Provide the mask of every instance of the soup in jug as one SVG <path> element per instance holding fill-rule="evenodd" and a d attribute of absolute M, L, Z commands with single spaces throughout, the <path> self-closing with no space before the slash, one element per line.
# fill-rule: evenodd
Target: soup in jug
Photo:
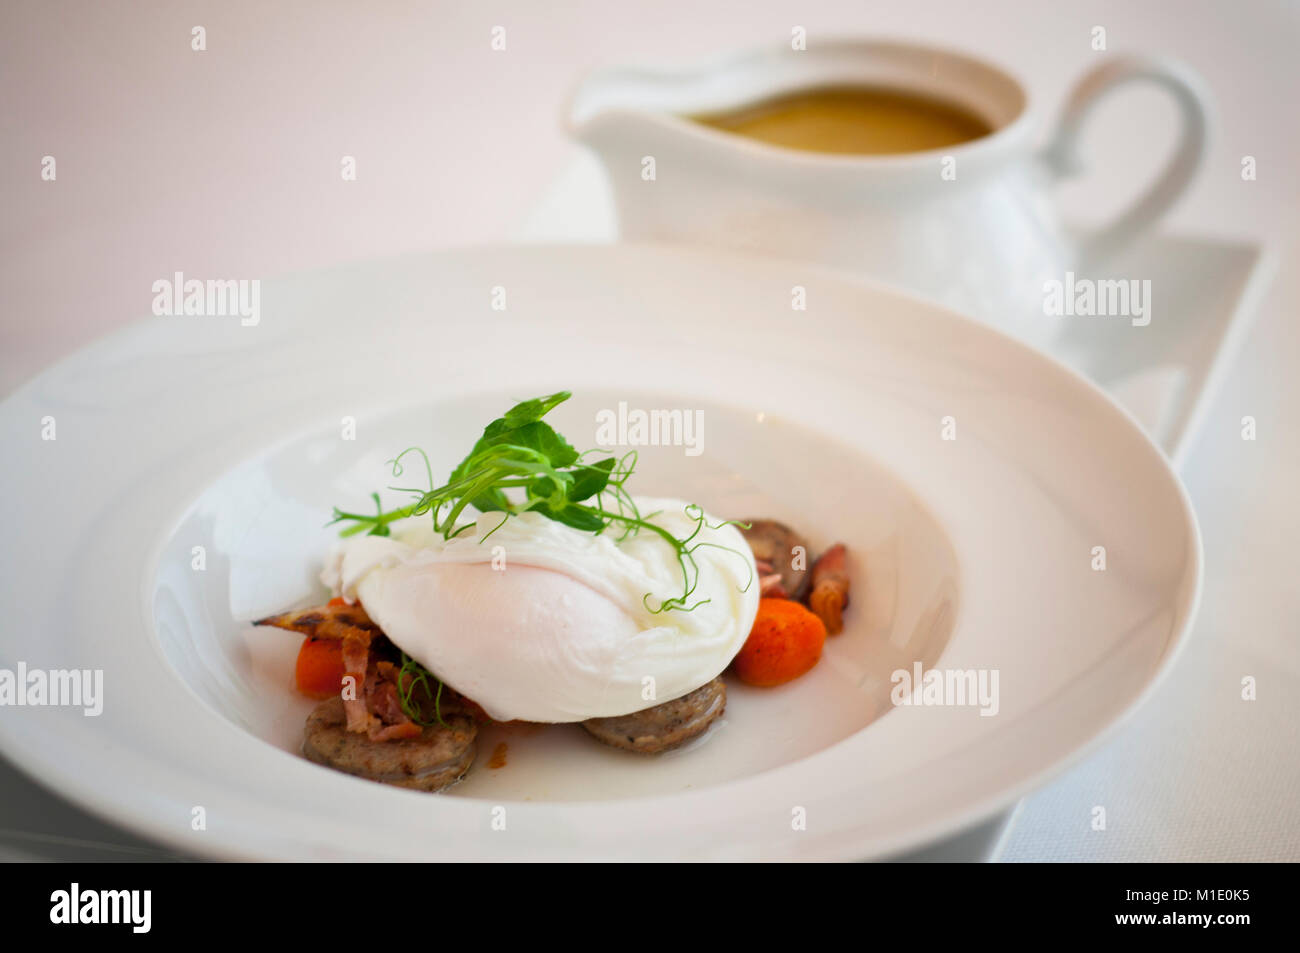
<path fill-rule="evenodd" d="M 839 87 L 808 90 L 773 98 L 726 113 L 689 117 L 707 126 L 782 147 L 806 151 L 854 155 L 896 154 L 946 148 L 990 134 L 992 127 L 979 116 L 959 105 L 899 90 L 863 87 Z"/>

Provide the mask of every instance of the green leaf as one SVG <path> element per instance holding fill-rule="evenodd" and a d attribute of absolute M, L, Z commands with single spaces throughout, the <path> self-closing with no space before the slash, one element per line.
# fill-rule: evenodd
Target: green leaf
<path fill-rule="evenodd" d="M 570 397 L 570 392 L 563 391 L 549 396 L 531 399 L 517 404 L 500 417 L 488 424 L 480 441 L 480 445 L 488 445 L 509 432 L 541 420 L 550 410 Z"/>
<path fill-rule="evenodd" d="M 470 500 L 470 504 L 482 513 L 495 512 L 504 512 L 509 509 L 510 503 L 504 492 L 496 488 L 492 488 Z"/>
<path fill-rule="evenodd" d="M 548 425 L 538 420 L 527 421 L 516 426 L 508 426 L 504 416 L 490 424 L 467 456 L 452 472 L 448 482 L 455 482 L 468 476 L 476 458 L 489 449 L 509 445 L 525 447 L 548 456 L 552 468 L 568 467 L 577 460 L 579 454 L 568 442 Z M 554 400 L 547 397 L 541 401 Z M 508 456 L 508 450 L 502 452 Z"/>
<path fill-rule="evenodd" d="M 508 432 L 501 440 L 495 440 L 488 446 L 502 446 L 508 453 L 508 448 L 514 446 L 523 447 L 539 452 L 548 458 L 552 468 L 558 469 L 570 466 L 577 461 L 579 453 L 547 423 L 536 421 Z"/>
<path fill-rule="evenodd" d="M 583 531 L 598 532 L 604 529 L 607 524 L 607 520 L 599 516 L 574 507 L 566 506 L 556 507 L 546 503 L 539 503 L 533 507 L 533 510 L 542 514 L 553 520 Z"/>
<path fill-rule="evenodd" d="M 611 471 L 616 463 L 616 459 L 611 457 L 577 471 L 572 485 L 567 495 L 569 500 L 573 502 L 581 502 L 586 500 L 605 489 L 608 484 Z"/>
<path fill-rule="evenodd" d="M 453 470 L 448 482 L 453 483 L 466 478 L 474 471 L 497 462 L 508 463 L 513 456 L 535 472 L 539 462 L 527 455 L 512 454 L 510 447 L 522 447 L 542 455 L 545 460 L 542 468 L 552 471 L 572 465 L 580 455 L 571 445 L 540 418 L 571 395 L 568 391 L 521 402 L 488 425 L 466 458 Z M 481 512 L 503 512 L 510 510 L 510 502 L 504 492 L 497 488 L 491 488 L 471 499 L 468 503 Z M 494 447 L 501 449 L 497 459 L 484 459 L 483 455 Z M 536 494 L 529 488 L 530 495 L 550 497 L 554 490 L 553 484 L 542 494 Z"/>
<path fill-rule="evenodd" d="M 499 421 L 493 422 L 502 424 L 507 428 L 518 428 L 530 423 L 538 421 L 557 405 L 569 399 L 571 392 L 562 391 L 548 396 L 524 401 L 507 411 Z"/>

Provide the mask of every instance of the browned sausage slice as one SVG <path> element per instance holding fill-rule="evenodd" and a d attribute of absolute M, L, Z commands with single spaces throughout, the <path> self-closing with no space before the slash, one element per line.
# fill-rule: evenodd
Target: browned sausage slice
<path fill-rule="evenodd" d="M 773 520 L 755 519 L 744 521 L 750 524 L 750 529 L 739 528 L 750 546 L 756 560 L 770 564 L 772 571 L 780 576 L 783 589 L 790 599 L 801 601 L 807 592 L 810 582 L 810 574 L 808 570 L 809 550 L 807 542 L 799 533 L 782 523 Z M 800 569 L 792 565 L 797 561 Z"/>
<path fill-rule="evenodd" d="M 470 716 L 461 712 L 444 712 L 445 723 L 424 727 L 420 736 L 405 740 L 371 741 L 366 735 L 347 731 L 343 702 L 336 696 L 323 702 L 310 715 L 306 724 L 303 751 L 308 760 L 366 779 L 396 786 L 431 792 L 447 787 L 465 774 L 476 756 L 477 723 Z"/>
<path fill-rule="evenodd" d="M 657 754 L 678 746 L 702 734 L 725 711 L 726 691 L 721 679 L 715 679 L 683 697 L 629 715 L 590 719 L 582 723 L 584 728 L 597 739 L 609 745 L 642 754 Z"/>

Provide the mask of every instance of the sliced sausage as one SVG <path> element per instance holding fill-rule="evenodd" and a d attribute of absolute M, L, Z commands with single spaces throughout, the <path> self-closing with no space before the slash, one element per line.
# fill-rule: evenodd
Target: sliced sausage
<path fill-rule="evenodd" d="M 342 699 L 335 697 L 322 702 L 311 714 L 306 723 L 303 751 L 308 760 L 366 779 L 396 786 L 431 792 L 447 787 L 465 774 L 476 756 L 477 724 L 470 715 L 457 711 L 443 713 L 444 724 L 423 727 L 419 736 L 402 740 L 372 741 L 366 735 L 348 731 Z"/>
<path fill-rule="evenodd" d="M 721 679 L 716 679 L 680 698 L 628 715 L 591 719 L 581 723 L 589 733 L 605 744 L 642 754 L 657 754 L 678 746 L 704 733 L 713 722 L 724 713 L 726 702 L 726 691 Z"/>
<path fill-rule="evenodd" d="M 750 546 L 756 560 L 768 564 L 773 573 L 780 576 L 781 587 L 787 597 L 801 602 L 807 592 L 810 584 L 810 575 L 808 571 L 809 548 L 806 540 L 796 531 L 782 523 L 772 520 L 756 519 L 744 521 L 750 524 L 750 529 L 740 529 Z M 794 568 L 797 555 L 800 568 Z"/>

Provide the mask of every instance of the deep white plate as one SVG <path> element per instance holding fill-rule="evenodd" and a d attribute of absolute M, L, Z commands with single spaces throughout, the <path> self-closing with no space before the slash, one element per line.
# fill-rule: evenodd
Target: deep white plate
<path fill-rule="evenodd" d="M 221 856 L 427 858 L 867 858 L 913 847 L 991 815 L 1098 741 L 1165 672 L 1194 612 L 1201 566 L 1198 532 L 1185 494 L 1157 449 L 1110 399 L 1075 374 L 994 332 L 923 302 L 810 267 L 720 253 L 624 246 L 605 248 L 496 248 L 405 258 L 263 283 L 260 325 L 222 317 L 151 319 L 59 363 L 0 406 L 0 435 L 11 450 L 5 473 L 2 593 L 8 610 L 0 667 L 103 669 L 106 705 L 97 718 L 68 707 L 3 709 L 0 746 L 14 761 L 87 809 L 187 851 Z M 446 796 L 386 788 L 316 767 L 295 754 L 307 703 L 290 693 L 294 638 L 246 625 L 256 615 L 322 595 L 314 582 L 332 503 L 356 502 L 388 482 L 383 461 L 416 442 L 449 469 L 485 423 L 511 400 L 566 388 L 578 395 L 555 419 L 576 445 L 594 444 L 594 410 L 618 405 L 704 410 L 703 454 L 668 446 L 643 451 L 638 492 L 674 492 L 728 516 L 770 515 L 798 524 L 818 547 L 842 538 L 854 552 L 855 594 L 846 629 L 809 677 L 765 692 L 732 683 L 726 720 L 701 743 L 654 760 L 600 748 L 572 725 L 488 737 L 472 775 Z M 892 707 L 890 673 L 919 661 L 928 668 L 997 670 L 1000 710 L 987 718 L 975 707 Z M 509 746 L 505 768 L 484 764 L 497 739 Z M 792 285 L 807 287 L 808 311 L 791 310 Z M 55 418 L 57 440 L 41 440 L 43 417 Z M 1107 570 L 1092 569 L 1095 546 L 1107 548 Z M 954 418 L 956 440 L 944 440 L 944 417 Z"/>

